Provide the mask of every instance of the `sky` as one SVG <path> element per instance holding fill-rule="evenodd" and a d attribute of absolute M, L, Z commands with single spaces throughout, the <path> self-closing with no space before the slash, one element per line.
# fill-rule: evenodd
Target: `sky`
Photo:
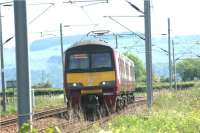
<path fill-rule="evenodd" d="M 109 3 L 102 3 L 94 5 L 88 5 L 89 3 L 75 3 L 71 4 L 62 2 L 68 2 L 68 0 L 27 0 L 27 18 L 28 30 L 29 44 L 35 40 L 41 39 L 47 37 L 59 36 L 59 24 L 61 23 L 64 25 L 70 25 L 70 27 L 63 27 L 63 36 L 78 34 L 86 34 L 93 30 L 109 30 L 114 33 L 128 30 L 118 24 L 114 21 L 109 18 L 103 16 L 137 16 L 142 14 L 138 12 L 134 9 L 124 0 L 109 0 Z M 179 35 L 183 35 L 200 34 L 200 26 L 199 28 L 200 20 L 199 14 L 200 10 L 199 6 L 200 4 L 200 0 L 151 0 L 151 12 L 152 36 L 154 36 L 167 33 L 167 19 L 170 18 L 171 22 L 171 32 L 172 36 Z M 14 35 L 14 17 L 13 6 L 6 7 L 1 5 L 2 23 L 3 33 L 3 43 L 10 37 Z M 144 33 L 144 19 L 141 17 L 113 17 L 113 19 L 127 27 L 132 31 Z M 132 3 L 138 7 L 142 10 L 144 5 L 144 0 L 128 0 Z M 9 47 L 14 45 L 14 39 L 4 46 Z M 0 2 L 6 2 L 9 0 L 3 0 Z M 41 36 L 41 32 L 44 34 Z"/>

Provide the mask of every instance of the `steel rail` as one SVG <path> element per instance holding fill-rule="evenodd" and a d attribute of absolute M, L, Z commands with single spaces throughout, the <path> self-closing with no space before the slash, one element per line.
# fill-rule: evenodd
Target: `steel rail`
<path fill-rule="evenodd" d="M 61 107 L 63 108 L 59 108 L 51 109 L 39 112 L 33 114 L 33 119 L 36 120 L 52 116 L 57 115 L 63 113 L 64 113 L 68 110 L 67 109 L 66 107 Z M 11 126 L 17 124 L 17 117 L 13 117 L 15 118 L 12 118 L 5 120 L 0 121 L 0 127 L 6 127 Z"/>
<path fill-rule="evenodd" d="M 36 120 L 53 116 L 58 115 L 64 113 L 68 111 L 66 107 L 62 107 L 62 108 L 49 109 L 44 111 L 36 112 L 38 113 L 33 114 L 33 119 Z M 98 123 L 102 124 L 103 123 L 111 119 L 112 117 L 117 115 L 126 110 L 122 110 L 118 112 L 110 115 L 106 117 L 104 117 L 99 120 L 91 122 L 88 122 L 88 123 L 85 128 L 82 128 L 81 125 L 76 127 L 76 128 L 70 128 L 65 132 L 71 131 L 76 132 L 80 132 L 81 130 L 85 130 L 90 128 L 93 124 Z M 17 124 L 17 117 L 16 117 L 0 121 L 0 127 L 7 127 L 12 126 Z M 137 106 L 138 106 L 142 104 L 145 104 L 146 101 L 147 100 L 142 97 L 136 97 L 136 101 L 132 104 L 129 104 L 126 109 L 127 109 L 133 106 L 130 105 Z M 65 126 L 69 127 L 69 126 L 74 124 L 80 121 L 81 120 L 75 119 L 74 119 L 55 125 L 58 126 Z M 44 131 L 44 129 L 40 129 L 39 131 Z"/>
<path fill-rule="evenodd" d="M 114 117 L 127 111 L 132 108 L 142 105 L 146 104 L 146 99 L 143 98 L 145 97 L 136 97 L 136 101 L 133 101 L 135 102 L 128 105 L 128 106 L 118 112 L 117 112 L 105 117 L 103 117 L 100 119 L 96 121 L 84 121 L 87 123 L 83 124 L 81 123 L 79 119 L 73 119 L 69 121 L 60 123 L 55 125 L 57 127 L 61 127 L 65 129 L 66 127 L 65 133 L 69 133 L 73 132 L 74 133 L 78 133 L 82 131 L 86 131 L 90 128 L 95 124 L 99 124 L 101 125 L 110 120 Z M 42 132 L 46 129 L 40 129 L 39 132 Z"/>

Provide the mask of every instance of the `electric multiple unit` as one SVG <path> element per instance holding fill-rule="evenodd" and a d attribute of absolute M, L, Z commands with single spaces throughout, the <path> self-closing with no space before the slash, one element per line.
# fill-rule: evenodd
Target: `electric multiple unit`
<path fill-rule="evenodd" d="M 102 109 L 100 108 L 106 108 L 107 111 L 114 111 L 120 108 L 130 101 L 135 99 L 133 95 L 135 89 L 134 85 L 135 81 L 134 64 L 131 60 L 121 55 L 114 49 L 104 42 L 91 40 L 93 41 L 83 41 L 76 44 L 69 48 L 65 52 L 65 73 L 64 75 L 65 91 L 68 101 L 68 106 L 74 108 L 82 108 L 86 112 L 89 110 L 95 110 L 97 111 Z"/>

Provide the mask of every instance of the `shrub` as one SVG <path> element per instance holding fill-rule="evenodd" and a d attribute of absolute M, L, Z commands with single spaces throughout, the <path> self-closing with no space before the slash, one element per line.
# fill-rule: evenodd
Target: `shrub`
<path fill-rule="evenodd" d="M 47 82 L 39 83 L 38 84 L 31 86 L 34 88 L 51 88 L 52 87 L 52 83 L 49 81 L 45 81 Z"/>
<path fill-rule="evenodd" d="M 161 91 L 158 96 L 155 97 L 152 112 L 148 113 L 148 112 L 144 113 L 138 112 L 134 115 L 122 115 L 114 118 L 108 125 L 106 130 L 108 130 L 117 133 L 172 133 L 198 133 L 200 130 L 200 87 L 199 89 L 198 87 L 190 90 L 178 91 L 171 91 L 167 92 L 165 91 Z"/>
<path fill-rule="evenodd" d="M 29 123 L 24 123 L 20 129 L 20 133 L 38 133 L 38 131 L 34 128 L 31 129 L 31 127 Z M 30 130 L 31 130 L 31 131 L 30 132 Z"/>
<path fill-rule="evenodd" d="M 180 82 L 177 84 L 177 88 L 180 89 L 190 88 L 195 86 L 196 82 Z M 153 89 L 156 90 L 169 89 L 169 83 L 157 83 L 153 84 Z M 136 92 L 146 92 L 146 84 L 144 83 L 140 83 L 136 85 Z M 173 87 L 174 89 L 174 86 Z"/>
<path fill-rule="evenodd" d="M 200 131 L 200 111 L 195 112 L 191 112 L 186 114 L 180 112 L 172 111 L 163 111 L 161 112 L 156 112 L 148 114 L 132 115 L 123 115 L 116 118 L 110 123 L 109 124 L 109 128 L 106 130 L 111 130 L 112 132 L 119 133 L 148 133 L 156 133 L 154 132 L 160 133 L 164 133 L 162 132 L 169 133 L 183 133 L 196 132 Z"/>

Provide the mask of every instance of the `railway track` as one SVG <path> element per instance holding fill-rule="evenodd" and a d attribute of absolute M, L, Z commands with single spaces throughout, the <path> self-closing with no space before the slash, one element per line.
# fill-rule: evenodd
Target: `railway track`
<path fill-rule="evenodd" d="M 64 128 L 64 132 L 67 133 L 78 133 L 83 131 L 87 131 L 90 128 L 95 124 L 99 124 L 101 125 L 110 120 L 114 117 L 118 115 L 123 113 L 124 115 L 125 113 L 125 112 L 129 110 L 129 111 L 135 107 L 138 106 L 146 104 L 146 99 L 143 98 L 145 97 L 137 97 L 136 101 L 134 103 L 130 104 L 124 109 L 118 112 L 112 114 L 108 116 L 102 118 L 96 121 L 86 121 L 82 122 L 78 119 L 73 119 L 69 121 L 62 123 L 60 123 L 54 126 L 61 128 L 60 129 Z M 40 129 L 39 132 L 42 133 L 46 129 Z"/>
<path fill-rule="evenodd" d="M 88 124 L 84 129 L 80 128 L 79 128 L 75 131 L 77 131 L 77 133 L 82 131 L 85 130 L 86 130 L 86 131 L 90 128 L 95 124 L 99 123 L 101 125 L 110 120 L 114 117 L 118 115 L 123 113 L 124 115 L 126 111 L 129 110 L 134 107 L 146 104 L 146 99 L 145 99 L 141 97 L 132 104 L 130 104 L 130 105 L 126 107 L 127 108 L 120 111 L 109 116 L 103 118 L 99 120 Z M 73 131 L 75 130 L 70 130 Z M 69 131 L 68 133 L 70 133 Z"/>
<path fill-rule="evenodd" d="M 15 125 L 17 122 L 17 118 L 11 118 L 6 120 L 0 121 L 0 127 L 7 126 L 7 127 L 10 126 Z"/>
<path fill-rule="evenodd" d="M 36 120 L 48 117 L 55 115 L 62 114 L 60 113 L 64 113 L 68 110 L 67 109 L 66 107 L 61 107 L 63 108 L 59 108 L 51 109 L 39 112 L 33 114 L 33 119 Z M 0 127 L 7 127 L 12 126 L 17 124 L 17 117 L 13 118 L 11 118 L 6 120 L 0 121 Z"/>
<path fill-rule="evenodd" d="M 126 112 L 126 110 L 133 108 L 137 106 L 139 106 L 143 104 L 146 104 L 146 99 L 145 101 L 144 97 L 137 97 L 135 102 L 133 103 L 128 105 L 125 110 L 121 110 L 120 112 L 112 114 L 106 117 L 101 118 L 100 120 L 94 121 L 84 121 L 82 124 L 79 119 L 75 118 L 71 120 L 65 121 L 66 122 L 56 124 L 55 126 L 60 127 L 67 127 L 67 130 L 65 132 L 71 133 L 72 132 L 74 133 L 89 129 L 92 125 L 97 123 L 102 124 L 111 119 L 115 116 L 120 114 Z M 36 120 L 46 118 L 48 117 L 58 115 L 67 112 L 67 108 L 63 107 L 64 108 L 59 108 L 51 109 L 35 113 L 33 116 L 33 119 Z M 17 117 L 1 121 L 0 122 L 0 127 L 2 127 L 7 128 L 7 127 L 15 125 L 16 127 L 17 121 Z M 42 132 L 46 129 L 39 129 L 39 132 Z"/>

